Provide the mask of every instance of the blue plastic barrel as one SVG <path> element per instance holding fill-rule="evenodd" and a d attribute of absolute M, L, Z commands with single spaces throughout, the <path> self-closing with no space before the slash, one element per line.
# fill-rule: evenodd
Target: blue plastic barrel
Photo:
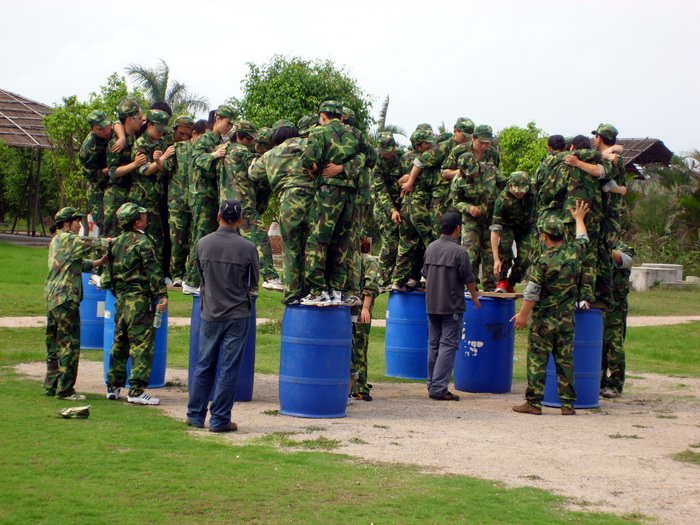
<path fill-rule="evenodd" d="M 428 327 L 425 303 L 425 292 L 390 292 L 386 315 L 385 358 L 387 376 L 419 380 L 427 379 L 428 375 L 427 366 L 427 353 Z"/>
<path fill-rule="evenodd" d="M 576 408 L 595 408 L 599 406 L 599 398 L 602 358 L 603 326 L 603 311 L 598 309 L 577 310 L 575 314 L 574 357 L 574 386 L 577 396 L 577 401 L 572 405 Z M 546 375 L 543 405 L 551 407 L 561 407 L 561 401 L 558 396 L 557 376 L 554 362 L 550 354 Z"/>
<path fill-rule="evenodd" d="M 509 320 L 515 315 L 515 299 L 480 297 L 481 309 L 474 309 L 471 297 L 466 297 L 466 308 L 463 318 L 463 331 L 456 356 L 454 370 L 454 385 L 456 390 L 479 393 L 506 393 L 511 391 L 512 383 L 515 333 L 514 326 Z"/>
<path fill-rule="evenodd" d="M 352 346 L 352 328 L 350 308 L 339 306 L 320 307 L 300 306 L 286 306 L 282 326 L 279 386 L 280 413 L 291 416 L 311 418 L 330 418 L 345 417 L 350 383 L 351 350 Z"/>
<path fill-rule="evenodd" d="M 155 344 L 151 373 L 148 388 L 159 388 L 165 386 L 165 376 L 167 357 L 168 333 L 167 329 L 168 323 L 168 310 L 162 315 L 162 323 L 160 328 L 156 329 L 155 338 Z M 114 341 L 115 333 L 115 307 L 116 299 L 112 291 L 106 292 L 104 324 L 104 337 L 103 341 L 104 355 L 104 376 L 106 384 L 112 346 Z M 127 371 L 126 369 L 127 382 L 126 386 L 130 387 L 128 381 L 131 371 L 131 358 L 127 362 Z"/>
<path fill-rule="evenodd" d="M 256 298 L 253 298 L 251 316 L 246 346 L 244 350 L 235 397 L 235 402 L 244 402 L 251 401 L 253 396 L 255 360 L 256 328 Z M 199 354 L 199 343 L 201 319 L 200 295 L 194 295 L 190 327 L 189 367 L 188 374 L 188 385 L 192 384 L 194 374 Z M 216 380 L 218 381 L 220 370 L 220 359 L 216 368 Z M 214 387 L 211 394 L 213 398 Z"/>
<path fill-rule="evenodd" d="M 81 321 L 80 342 L 81 349 L 96 349 L 100 350 L 103 348 L 104 326 L 104 319 L 105 297 L 106 291 L 89 284 L 90 273 L 82 273 L 83 298 L 80 304 L 80 317 Z"/>

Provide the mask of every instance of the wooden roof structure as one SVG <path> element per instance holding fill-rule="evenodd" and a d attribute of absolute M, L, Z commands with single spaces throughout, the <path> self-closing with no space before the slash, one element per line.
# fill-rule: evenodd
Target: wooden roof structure
<path fill-rule="evenodd" d="M 653 163 L 668 165 L 674 153 L 668 149 L 660 139 L 648 138 L 618 138 L 616 142 L 624 147 L 624 151 L 622 155 L 626 171 L 634 174 L 638 176 L 642 176 L 643 167 Z"/>
<path fill-rule="evenodd" d="M 50 149 L 51 145 L 45 131 L 43 117 L 51 112 L 51 108 L 44 104 L 26 98 L 14 93 L 0 89 L 0 141 L 10 147 L 34 149 Z"/>

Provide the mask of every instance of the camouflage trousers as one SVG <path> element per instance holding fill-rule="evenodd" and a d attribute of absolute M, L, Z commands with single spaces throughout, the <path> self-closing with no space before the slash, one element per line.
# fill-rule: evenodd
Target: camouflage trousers
<path fill-rule="evenodd" d="M 435 240 L 441 236 L 441 218 L 447 210 L 447 201 L 449 196 L 450 184 L 440 184 L 433 187 L 433 191 L 430 206 L 433 219 L 433 231 Z"/>
<path fill-rule="evenodd" d="M 146 230 L 147 235 L 151 240 L 154 246 L 157 259 L 163 265 L 164 235 L 163 222 L 160 213 L 157 211 L 151 211 L 154 209 L 149 207 L 148 210 L 148 224 Z"/>
<path fill-rule="evenodd" d="M 243 237 L 254 243 L 257 247 L 260 263 L 260 274 L 264 280 L 274 279 L 279 277 L 277 271 L 274 266 L 271 245 L 267 230 L 262 220 L 262 216 L 255 207 L 246 205 L 242 209 L 242 220 L 240 228 Z"/>
<path fill-rule="evenodd" d="M 616 246 L 619 242 L 622 229 L 621 221 L 622 221 L 620 213 L 611 213 L 603 220 L 601 227 L 603 240 L 610 246 Z"/>
<path fill-rule="evenodd" d="M 280 194 L 279 217 L 280 232 L 283 244 L 282 275 L 284 300 L 304 297 L 308 292 L 305 283 L 305 253 L 306 243 L 309 232 L 309 211 L 314 201 L 314 189 L 299 187 L 293 187 L 285 190 Z"/>
<path fill-rule="evenodd" d="M 351 373 L 355 378 L 352 393 L 370 394 L 370 389 L 367 382 L 368 369 L 367 364 L 367 356 L 371 323 L 363 323 L 356 321 L 361 311 L 361 307 L 354 307 L 352 310 L 353 319 L 352 330 L 353 336 L 351 366 Z"/>
<path fill-rule="evenodd" d="M 550 354 L 552 355 L 555 363 L 558 386 L 558 394 L 563 406 L 571 407 L 576 399 L 576 394 L 574 388 L 574 365 L 573 346 L 575 322 L 572 314 L 571 316 L 557 319 L 548 318 L 544 319 L 534 318 L 529 335 L 527 357 L 527 380 L 526 399 L 534 406 L 541 406 L 544 395 L 544 388 L 546 377 L 546 369 Z"/>
<path fill-rule="evenodd" d="M 312 293 L 318 293 L 323 289 L 346 291 L 350 288 L 349 275 L 349 266 L 353 263 L 354 251 L 352 232 L 355 215 L 354 208 L 355 190 L 347 187 L 333 186 L 323 184 L 316 192 L 310 219 L 311 230 L 307 242 L 307 259 L 306 278 L 309 289 Z"/>
<path fill-rule="evenodd" d="M 602 359 L 601 390 L 605 389 L 609 389 L 622 394 L 625 378 L 625 356 L 624 343 L 626 335 L 627 306 L 618 305 L 614 310 L 604 312 L 604 329 Z"/>
<path fill-rule="evenodd" d="M 585 300 L 592 304 L 596 299 L 596 280 L 598 269 L 598 256 L 600 236 L 599 235 L 599 221 L 586 221 L 587 234 L 589 241 L 581 258 L 581 269 L 579 275 L 578 282 L 577 301 Z M 564 242 L 569 243 L 573 242 L 576 236 L 576 228 L 575 223 L 569 221 L 566 225 Z"/>
<path fill-rule="evenodd" d="M 91 213 L 95 224 L 99 229 L 100 236 L 104 236 L 104 197 L 106 186 L 104 182 L 100 181 L 96 182 L 88 181 L 87 196 Z"/>
<path fill-rule="evenodd" d="M 461 237 L 462 244 L 467 251 L 472 267 L 474 275 L 478 277 L 480 268 L 482 276 L 476 281 L 482 284 L 483 291 L 494 291 L 496 284 L 494 273 L 494 263 L 490 240 L 489 221 L 481 219 L 479 220 L 467 214 L 463 214 L 462 239 Z"/>
<path fill-rule="evenodd" d="M 65 397 L 75 393 L 74 387 L 77 377 L 80 352 L 80 318 L 79 303 L 69 301 L 50 310 L 47 315 L 46 337 L 47 357 L 47 372 L 44 382 L 45 395 L 50 396 Z"/>
<path fill-rule="evenodd" d="M 523 280 L 533 258 L 534 244 L 536 240 L 534 228 L 526 230 L 515 230 L 504 228 L 500 233 L 499 254 L 502 264 L 502 269 L 497 279 L 498 281 L 507 279 L 509 284 L 513 286 L 519 283 Z M 515 243 L 517 254 L 513 256 L 513 243 Z"/>
<path fill-rule="evenodd" d="M 368 222 L 370 206 L 368 203 L 360 202 L 356 202 L 354 209 L 353 224 L 355 225 L 352 229 L 351 235 L 352 237 L 352 262 L 349 268 L 349 288 L 355 296 L 360 294 L 361 278 L 360 274 L 361 258 L 361 251 L 360 247 L 361 241 L 361 237 L 365 234 L 364 229 Z"/>
<path fill-rule="evenodd" d="M 183 203 L 177 203 L 171 201 L 168 206 L 169 212 L 168 220 L 171 245 L 170 274 L 173 280 L 183 280 L 185 275 L 186 267 L 186 263 L 190 248 L 190 240 L 192 224 L 192 214 L 189 208 Z"/>
<path fill-rule="evenodd" d="M 150 378 L 154 351 L 155 331 L 153 324 L 155 313 L 154 305 L 149 296 L 142 295 L 118 296 L 115 307 L 115 338 L 110 354 L 107 381 L 108 386 L 116 388 L 124 387 L 126 383 L 126 372 L 127 360 L 131 358 L 130 395 L 139 395 L 148 385 Z"/>
<path fill-rule="evenodd" d="M 105 189 L 103 202 L 104 206 L 104 231 L 100 233 L 102 237 L 117 237 L 121 232 L 121 228 L 116 217 L 116 213 L 120 206 L 126 202 L 128 198 L 129 190 L 121 185 L 110 185 Z"/>
<path fill-rule="evenodd" d="M 185 282 L 189 285 L 196 287 L 200 286 L 200 277 L 197 265 L 197 260 L 196 247 L 199 240 L 217 229 L 218 225 L 216 218 L 218 210 L 218 204 L 215 198 L 206 196 L 196 198 L 192 208 L 192 226 L 190 252 L 187 264 L 187 268 Z"/>
<path fill-rule="evenodd" d="M 375 219 L 378 225 L 381 238 L 381 248 L 379 258 L 380 267 L 379 286 L 385 287 L 391 284 L 392 276 L 397 261 L 399 238 L 399 224 L 394 223 L 391 219 L 387 219 L 384 215 L 378 217 L 379 213 L 375 213 Z"/>
<path fill-rule="evenodd" d="M 399 225 L 399 234 L 397 258 L 392 279 L 394 283 L 405 284 L 408 279 L 420 280 L 423 257 L 426 248 L 434 239 L 433 224 L 429 209 L 429 202 L 412 196 L 404 199 L 401 211 L 402 221 Z"/>

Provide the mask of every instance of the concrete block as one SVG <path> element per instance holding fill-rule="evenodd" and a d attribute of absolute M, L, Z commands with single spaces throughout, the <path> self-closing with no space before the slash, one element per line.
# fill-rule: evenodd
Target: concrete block
<path fill-rule="evenodd" d="M 664 282 L 676 282 L 682 279 L 678 279 L 678 266 L 682 275 L 682 265 L 666 265 L 648 266 L 644 265 L 640 267 L 632 267 L 630 278 L 631 288 L 636 291 L 647 291 L 655 285 Z"/>
<path fill-rule="evenodd" d="M 669 272 L 673 272 L 674 278 L 665 278 L 664 280 L 665 282 L 676 281 L 683 281 L 683 265 L 675 264 L 648 263 L 647 263 L 643 263 L 641 267 L 654 268 L 664 270 Z M 667 273 L 666 275 L 671 275 L 671 273 Z"/>

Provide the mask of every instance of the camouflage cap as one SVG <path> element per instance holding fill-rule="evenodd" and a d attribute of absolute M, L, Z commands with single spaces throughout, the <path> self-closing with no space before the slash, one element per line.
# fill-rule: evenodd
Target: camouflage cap
<path fill-rule="evenodd" d="M 182 115 L 177 117 L 174 121 L 172 128 L 175 129 L 178 127 L 186 127 L 192 129 L 194 128 L 194 119 L 187 115 Z"/>
<path fill-rule="evenodd" d="M 493 132 L 491 126 L 485 125 L 478 125 L 474 131 L 473 136 L 480 140 L 485 141 L 489 141 L 493 140 Z"/>
<path fill-rule="evenodd" d="M 341 116 L 343 113 L 343 106 L 340 102 L 332 100 L 328 100 L 321 103 L 319 109 L 319 113 L 325 112 L 326 113 L 340 114 Z"/>
<path fill-rule="evenodd" d="M 444 132 L 439 134 L 437 138 L 437 142 L 440 143 L 450 139 L 454 137 L 454 135 L 450 132 Z"/>
<path fill-rule="evenodd" d="M 386 131 L 377 133 L 377 143 L 379 152 L 388 152 L 397 146 L 394 138 L 393 133 Z"/>
<path fill-rule="evenodd" d="M 112 124 L 112 121 L 103 110 L 95 110 L 90 113 L 87 118 L 87 123 L 91 126 L 97 126 L 101 128 L 104 128 Z"/>
<path fill-rule="evenodd" d="M 136 115 L 141 112 L 141 108 L 137 101 L 133 99 L 129 98 L 125 98 L 118 104 L 116 109 L 118 117 L 121 119 L 122 118 L 132 117 Z"/>
<path fill-rule="evenodd" d="M 169 119 L 168 115 L 163 110 L 152 109 L 147 112 L 147 121 L 153 123 L 158 131 L 165 133 L 164 132 L 168 131 L 168 127 Z"/>
<path fill-rule="evenodd" d="M 511 174 L 508 182 L 512 191 L 516 193 L 525 193 L 529 191 L 530 183 L 530 178 L 527 172 L 521 171 L 516 171 Z"/>
<path fill-rule="evenodd" d="M 591 132 L 594 135 L 599 135 L 609 140 L 616 140 L 618 133 L 618 131 L 613 125 L 601 123 L 597 128 L 597 129 Z"/>
<path fill-rule="evenodd" d="M 268 127 L 262 127 L 258 132 L 258 136 L 257 143 L 272 146 L 273 144 L 271 139 L 274 132 L 273 132 L 272 128 Z"/>
<path fill-rule="evenodd" d="M 559 218 L 553 217 L 549 217 L 540 224 L 540 231 L 549 235 L 557 237 L 560 237 L 564 235 L 564 224 Z"/>
<path fill-rule="evenodd" d="M 298 132 L 302 135 L 309 133 L 312 129 L 318 125 L 318 114 L 308 114 L 298 120 L 297 126 Z"/>
<path fill-rule="evenodd" d="M 421 130 L 426 130 L 432 133 L 434 131 L 431 124 L 427 123 L 421 123 L 416 126 L 416 131 Z"/>
<path fill-rule="evenodd" d="M 288 120 L 284 119 L 280 119 L 273 124 L 272 129 L 273 132 L 285 127 L 295 127 L 294 123 Z M 315 119 L 317 120 L 318 118 L 316 114 L 312 114 Z M 304 118 L 300 119 L 299 124 L 301 124 L 303 119 L 307 118 L 306 117 L 302 117 Z"/>
<path fill-rule="evenodd" d="M 75 208 L 71 207 L 64 207 L 56 213 L 55 218 L 55 222 L 64 222 L 76 218 L 85 216 L 86 215 L 80 212 Z"/>
<path fill-rule="evenodd" d="M 459 168 L 462 173 L 469 175 L 475 175 L 478 171 L 478 162 L 476 158 L 473 153 L 468 152 L 461 155 L 458 159 L 457 163 Z"/>
<path fill-rule="evenodd" d="M 245 133 L 251 136 L 255 139 L 259 138 L 258 137 L 257 128 L 252 122 L 243 120 L 239 120 L 234 123 L 234 128 L 237 133 Z"/>
<path fill-rule="evenodd" d="M 457 120 L 453 128 L 460 132 L 469 135 L 473 135 L 475 128 L 475 123 L 470 119 L 465 117 L 461 117 L 457 119 Z"/>
<path fill-rule="evenodd" d="M 117 211 L 117 217 L 120 227 L 124 225 L 139 217 L 140 214 L 147 213 L 146 209 L 135 204 L 130 202 L 128 202 L 121 205 Z"/>
<path fill-rule="evenodd" d="M 428 142 L 433 143 L 436 139 L 434 135 L 430 131 L 423 129 L 418 129 L 411 135 L 410 140 L 414 148 L 423 143 Z"/>
<path fill-rule="evenodd" d="M 351 118 L 354 119 L 355 117 L 355 112 L 351 109 L 343 105 L 343 109 L 342 114 L 343 119 Z"/>
<path fill-rule="evenodd" d="M 233 121 L 238 117 L 238 113 L 232 106 L 224 104 L 225 105 L 220 105 L 217 109 L 215 113 L 218 116 L 222 118 L 228 118 Z"/>

